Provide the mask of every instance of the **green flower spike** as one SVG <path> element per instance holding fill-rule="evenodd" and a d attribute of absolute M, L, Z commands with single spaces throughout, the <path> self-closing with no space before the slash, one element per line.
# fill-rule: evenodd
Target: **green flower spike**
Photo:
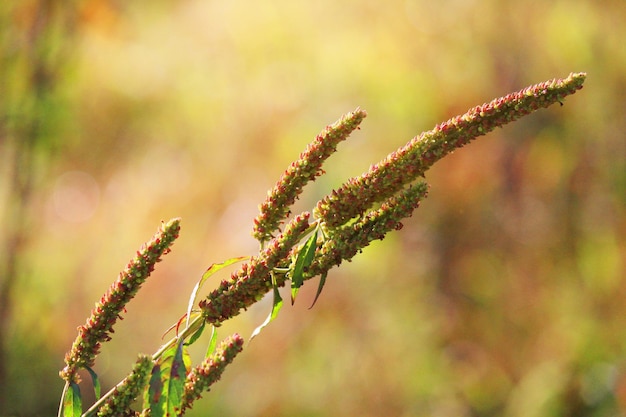
<path fill-rule="evenodd" d="M 176 218 L 162 224 L 160 228 L 150 241 L 144 244 L 138 252 L 135 258 L 131 260 L 92 311 L 90 316 L 84 325 L 78 327 L 78 335 L 71 349 L 65 356 L 66 367 L 59 373 L 61 377 L 69 383 L 78 383 L 78 370 L 85 367 L 91 367 L 99 351 L 101 343 L 110 340 L 114 325 L 121 316 L 126 304 L 132 299 L 153 270 L 156 263 L 160 261 L 161 256 L 169 252 L 170 247 L 178 236 L 180 229 L 180 219 Z"/>
<path fill-rule="evenodd" d="M 223 280 L 219 287 L 211 292 L 207 298 L 198 303 L 204 318 L 207 322 L 217 326 L 222 322 L 239 314 L 242 309 L 246 309 L 257 301 L 273 288 L 271 278 L 272 271 L 280 262 L 286 258 L 290 251 L 300 240 L 309 227 L 309 221 L 310 213 L 306 212 L 295 217 L 286 227 L 283 233 L 269 242 L 267 246 L 258 256 L 252 257 L 249 263 L 243 264 L 239 270 L 232 274 L 230 280 Z M 278 286 L 284 285 L 284 276 L 278 275 L 280 279 Z"/>
<path fill-rule="evenodd" d="M 200 398 L 203 392 L 209 391 L 210 386 L 219 380 L 227 365 L 231 363 L 238 353 L 242 351 L 244 340 L 240 335 L 236 334 L 224 340 L 217 348 L 214 354 L 204 360 L 202 364 L 193 368 L 187 376 L 183 396 L 183 404 L 180 416 L 182 416 L 186 410 L 191 408 L 194 401 Z"/>
<path fill-rule="evenodd" d="M 332 267 L 340 265 L 344 259 L 348 261 L 374 240 L 382 240 L 389 231 L 402 229 L 401 220 L 409 217 L 427 195 L 428 189 L 428 184 L 422 181 L 410 186 L 381 204 L 380 208 L 373 210 L 352 224 L 348 224 L 336 229 L 332 229 L 330 236 L 323 244 L 319 250 L 315 260 L 305 273 L 304 279 L 309 279 L 315 276 L 326 274 Z"/>
<path fill-rule="evenodd" d="M 130 409 L 132 402 L 139 396 L 147 381 L 153 366 L 153 362 L 151 357 L 147 355 L 140 355 L 132 370 L 131 374 L 127 377 L 114 388 L 113 392 L 98 412 L 98 417 L 129 415 L 135 415 L 135 412 Z"/>
<path fill-rule="evenodd" d="M 335 152 L 338 143 L 346 139 L 351 132 L 355 130 L 366 116 L 366 112 L 357 108 L 355 111 L 347 114 L 333 124 L 325 128 L 307 147 L 305 151 L 301 153 L 298 159 L 290 165 L 273 188 L 268 193 L 267 199 L 259 207 L 260 213 L 254 221 L 253 236 L 262 243 L 271 239 L 275 231 L 279 230 L 279 224 L 290 215 L 290 207 L 301 193 L 303 188 L 307 183 L 323 173 L 322 164 L 329 156 Z"/>
<path fill-rule="evenodd" d="M 556 79 L 537 84 L 471 109 L 465 114 L 457 116 L 414 138 L 405 146 L 390 154 L 364 174 L 350 179 L 339 189 L 334 191 L 318 203 L 314 211 L 315 217 L 323 220 L 328 228 L 337 227 L 362 214 L 375 203 L 383 201 L 393 195 L 405 186 L 424 174 L 435 162 L 474 139 L 510 122 L 514 121 L 540 108 L 544 108 L 561 101 L 581 88 L 586 77 L 586 73 L 573 73 L 564 79 Z"/>

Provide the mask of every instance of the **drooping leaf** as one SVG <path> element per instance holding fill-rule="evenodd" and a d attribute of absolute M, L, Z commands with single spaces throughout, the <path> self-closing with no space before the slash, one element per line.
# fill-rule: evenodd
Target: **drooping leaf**
<path fill-rule="evenodd" d="M 87 370 L 91 377 L 94 390 L 95 398 L 99 400 L 101 393 L 101 387 L 99 379 L 96 373 L 89 367 L 85 367 L 86 371 Z"/>
<path fill-rule="evenodd" d="M 224 268 L 237 262 L 240 262 L 249 258 L 249 256 L 243 256 L 241 257 L 237 257 L 231 258 L 221 263 L 215 263 L 210 266 L 204 273 L 201 278 L 195 286 L 191 294 L 188 305 L 187 312 L 187 320 L 186 324 L 188 327 L 190 320 L 191 312 L 195 303 L 196 298 L 198 292 L 208 278 L 217 272 Z"/>
<path fill-rule="evenodd" d="M 321 275 L 317 291 L 313 302 L 309 309 L 313 308 L 321 293 L 323 288 L 324 287 L 327 276 L 327 272 Z"/>
<path fill-rule="evenodd" d="M 82 400 L 79 386 L 75 383 L 70 383 L 69 387 L 65 393 L 63 400 L 63 417 L 80 417 L 82 413 Z"/>
<path fill-rule="evenodd" d="M 251 340 L 259 334 L 263 328 L 264 328 L 276 318 L 279 312 L 283 305 L 283 301 L 276 283 L 274 275 L 272 275 L 273 295 L 273 303 L 271 312 L 263 323 L 255 329 L 250 338 Z"/>
<path fill-rule="evenodd" d="M 291 304 L 293 305 L 298 292 L 303 283 L 303 275 L 305 268 L 309 267 L 313 261 L 317 247 L 317 241 L 318 231 L 317 228 L 300 250 L 296 258 L 291 275 Z"/>
<path fill-rule="evenodd" d="M 160 359 L 158 364 L 153 368 L 152 376 L 150 381 L 147 400 L 151 412 L 151 416 L 156 417 L 176 416 L 180 413 L 187 366 L 190 364 L 190 359 L 186 351 L 183 339 L 179 343 L 164 352 Z"/>

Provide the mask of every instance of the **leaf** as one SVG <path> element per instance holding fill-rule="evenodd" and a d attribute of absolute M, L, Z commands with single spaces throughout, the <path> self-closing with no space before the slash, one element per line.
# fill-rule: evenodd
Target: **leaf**
<path fill-rule="evenodd" d="M 215 326 L 212 326 L 212 329 L 210 341 L 207 350 L 205 357 L 209 358 L 208 357 L 213 354 L 217 345 L 217 330 Z"/>
<path fill-rule="evenodd" d="M 163 408 L 162 403 L 163 383 L 161 373 L 161 365 L 157 363 L 153 367 L 149 384 L 144 394 L 144 398 L 143 409 L 147 409 L 151 410 L 151 416 L 158 416 L 163 414 L 158 412 Z"/>
<path fill-rule="evenodd" d="M 202 321 L 202 322 L 199 329 L 194 332 L 189 339 L 189 341 L 185 343 L 186 347 L 191 345 L 201 336 L 205 328 L 206 322 L 207 321 Z"/>
<path fill-rule="evenodd" d="M 318 230 L 316 227 L 315 231 L 302 247 L 299 252 L 294 263 L 293 270 L 291 274 L 291 304 L 293 305 L 298 292 L 303 283 L 303 275 L 305 268 L 309 267 L 313 261 L 317 247 L 317 242 Z"/>
<path fill-rule="evenodd" d="M 239 262 L 249 258 L 249 256 L 243 256 L 231 258 L 221 263 L 215 263 L 210 266 L 204 273 L 201 278 L 195 286 L 191 294 L 188 305 L 186 326 L 188 326 L 190 321 L 191 312 L 193 308 L 197 294 L 200 289 L 209 277 L 224 268 L 237 262 Z"/>
<path fill-rule="evenodd" d="M 190 359 L 184 346 L 184 342 L 182 339 L 179 343 L 164 352 L 158 363 L 153 369 L 148 391 L 147 401 L 151 412 L 151 416 L 156 417 L 175 416 L 179 414 L 181 408 L 187 365 L 185 364 L 190 364 Z"/>
<path fill-rule="evenodd" d="M 90 367 L 85 367 L 86 371 L 87 370 L 91 377 L 94 390 L 94 392 L 96 400 L 100 398 L 101 394 L 101 387 L 98 376 L 97 375 Z"/>
<path fill-rule="evenodd" d="M 187 370 L 191 370 L 191 361 L 192 363 L 191 357 L 187 348 L 185 344 L 183 342 L 182 346 L 183 346 L 181 350 L 182 352 L 182 359 L 184 367 L 182 371 L 183 384 L 186 378 L 187 374 Z"/>
<path fill-rule="evenodd" d="M 276 283 L 274 275 L 272 273 L 273 298 L 273 304 L 271 312 L 263 323 L 255 329 L 250 338 L 250 341 L 260 333 L 262 329 L 275 319 L 283 305 L 283 301 L 280 295 L 278 287 Z"/>
<path fill-rule="evenodd" d="M 309 308 L 310 310 L 314 306 L 320 295 L 325 284 L 325 283 L 327 276 L 327 271 L 320 276 L 320 279 L 316 295 L 312 304 Z"/>
<path fill-rule="evenodd" d="M 80 417 L 82 413 L 82 400 L 79 386 L 75 383 L 70 383 L 69 388 L 65 393 L 63 400 L 63 417 Z"/>

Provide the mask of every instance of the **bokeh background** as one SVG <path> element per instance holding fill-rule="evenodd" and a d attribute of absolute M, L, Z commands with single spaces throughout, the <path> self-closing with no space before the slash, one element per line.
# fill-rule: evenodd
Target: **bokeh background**
<path fill-rule="evenodd" d="M 248 346 L 188 416 L 611 416 L 626 415 L 626 4 L 622 0 L 486 1 L 459 0 L 231 1 L 202 0 L 121 2 L 113 0 L 54 1 L 28 0 L 0 3 L 0 342 L 0 415 L 39 416 L 55 414 L 63 384 L 58 375 L 65 354 L 94 304 L 142 242 L 152 235 L 162 220 L 182 216 L 182 235 L 117 325 L 114 340 L 104 346 L 95 368 L 106 391 L 123 378 L 139 352 L 152 353 L 161 345 L 163 332 L 183 314 L 192 288 L 209 264 L 258 250 L 249 232 L 258 206 L 282 171 L 324 126 L 358 106 L 368 110 L 368 119 L 325 165 L 327 175 L 308 187 L 297 208 L 306 209 L 348 177 L 360 173 L 417 134 L 473 106 L 534 83 L 580 71 L 589 72 L 584 89 L 564 102 L 492 133 L 441 161 L 426 175 L 432 187 L 429 197 L 403 227 L 331 274 L 317 306 L 308 311 L 318 283 L 306 284 L 294 307 L 286 306 L 275 322 Z M 267 299 L 218 330 L 221 337 L 236 331 L 247 337 L 270 311 Z M 90 402 L 89 384 L 84 383 L 85 402 Z M 203 347 L 192 352 L 199 361 Z"/>

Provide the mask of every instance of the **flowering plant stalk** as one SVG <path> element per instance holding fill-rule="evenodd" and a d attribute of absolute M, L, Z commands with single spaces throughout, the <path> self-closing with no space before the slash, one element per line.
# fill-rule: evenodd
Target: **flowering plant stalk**
<path fill-rule="evenodd" d="M 437 161 L 476 138 L 532 112 L 559 102 L 582 87 L 586 73 L 573 73 L 564 79 L 557 79 L 534 85 L 471 109 L 419 135 L 359 176 L 350 179 L 319 201 L 311 213 L 306 211 L 291 217 L 291 207 L 307 183 L 323 173 L 322 164 L 366 117 L 366 112 L 358 108 L 324 129 L 286 170 L 260 206 L 260 213 L 254 221 L 252 234 L 260 243 L 259 253 L 253 256 L 233 258 L 209 267 L 192 292 L 187 311 L 176 327 L 176 335 L 151 356 L 140 355 L 130 374 L 106 394 L 101 396 L 98 377 L 91 368 L 103 343 L 111 339 L 114 324 L 164 254 L 168 253 L 180 230 L 180 219 L 173 219 L 162 224 L 153 238 L 143 246 L 95 307 L 86 323 L 78 328 L 79 334 L 65 358 L 66 365 L 59 375 L 66 381 L 59 409 L 59 416 L 149 416 L 183 415 L 220 376 L 226 367 L 243 348 L 244 339 L 236 333 L 217 345 L 216 329 L 223 322 L 241 313 L 269 292 L 273 294 L 272 308 L 266 320 L 252 333 L 253 338 L 276 317 L 283 303 L 278 289 L 290 282 L 291 302 L 295 302 L 299 289 L 306 280 L 319 276 L 320 280 L 314 304 L 322 290 L 329 270 L 352 258 L 374 240 L 383 239 L 390 231 L 402 229 L 402 220 L 410 217 L 430 188 L 423 178 L 427 170 Z M 196 304 L 197 293 L 208 278 L 226 266 L 244 261 L 239 268 Z M 187 351 L 188 346 L 197 342 L 208 325 L 211 329 L 208 354 L 201 364 L 192 367 Z M 80 393 L 78 372 L 83 368 L 91 376 L 98 400 L 84 413 Z M 143 398 L 141 410 L 133 410 L 130 405 L 139 398 Z"/>

